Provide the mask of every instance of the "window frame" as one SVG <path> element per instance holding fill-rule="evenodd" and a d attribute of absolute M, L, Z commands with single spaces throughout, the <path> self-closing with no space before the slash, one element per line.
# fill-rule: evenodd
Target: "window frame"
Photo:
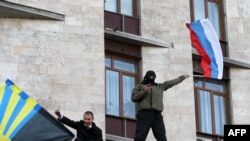
<path fill-rule="evenodd" d="M 123 107 L 124 106 L 123 99 L 123 76 L 131 76 L 135 78 L 135 86 L 139 81 L 139 76 L 140 68 L 139 64 L 140 62 L 138 57 L 129 56 L 125 54 L 121 54 L 116 52 L 107 51 L 106 49 L 105 54 L 105 58 L 108 57 L 111 59 L 111 66 L 109 67 L 108 68 L 105 64 L 105 72 L 106 74 L 106 70 L 119 71 L 119 116 L 112 115 L 108 114 L 105 112 L 106 116 L 106 125 L 108 125 L 112 124 L 111 128 L 110 126 L 106 127 L 106 133 L 109 134 L 117 136 L 119 136 L 127 138 L 133 138 L 135 133 L 136 119 L 135 117 L 127 117 L 122 114 L 124 114 Z M 128 60 L 134 62 L 137 66 L 136 65 L 137 68 L 135 73 L 133 73 L 126 71 L 114 68 L 114 61 L 115 59 L 122 60 Z M 106 82 L 105 85 L 105 94 L 107 97 L 106 90 Z M 134 115 L 136 115 L 136 110 L 134 110 Z M 106 80 L 106 76 L 105 74 L 105 78 Z"/>
<path fill-rule="evenodd" d="M 204 0 L 205 14 L 205 18 L 208 18 L 209 17 L 208 12 L 208 2 L 210 2 L 218 4 L 218 10 L 219 14 L 218 12 L 219 16 L 218 14 L 219 17 L 218 18 L 220 31 L 220 35 L 219 39 L 224 42 L 226 41 L 225 28 L 224 13 L 224 9 L 223 4 L 224 4 L 223 0 Z M 195 21 L 195 17 L 194 14 L 195 16 L 194 5 L 194 1 L 196 0 L 190 0 L 191 16 L 191 21 Z"/>
<path fill-rule="evenodd" d="M 214 140 L 217 139 L 223 139 L 223 135 L 217 134 L 216 135 L 215 127 L 216 129 L 215 116 L 215 112 L 214 107 L 215 109 L 214 97 L 215 95 L 219 96 L 223 96 L 225 99 L 225 104 L 224 102 L 225 108 L 225 124 L 229 124 L 231 122 L 230 115 L 230 109 L 229 100 L 230 98 L 228 90 L 228 82 L 226 81 L 212 80 L 211 82 L 211 79 L 199 78 L 195 78 L 193 79 L 198 80 L 202 82 L 202 86 L 198 86 L 194 85 L 194 94 L 195 102 L 196 120 L 196 124 L 197 136 L 200 137 L 201 137 Z M 199 111 L 200 109 L 199 104 L 200 106 L 199 95 L 199 90 L 206 91 L 210 92 L 209 93 L 211 105 L 211 110 L 212 130 L 212 134 L 201 132 L 200 126 L 201 124 L 200 117 L 201 113 Z M 225 91 L 223 92 L 221 92 L 207 88 L 205 88 L 205 83 L 208 82 L 213 83 L 213 81 L 223 85 Z"/>
<path fill-rule="evenodd" d="M 139 67 L 138 63 L 134 60 L 133 59 L 125 58 L 111 54 L 107 54 L 106 53 L 105 58 L 108 57 L 112 58 L 111 59 L 111 66 L 109 67 L 108 68 L 105 64 L 105 73 L 107 69 L 108 70 L 109 70 L 113 71 L 118 72 L 119 76 L 118 75 L 119 79 L 119 112 L 120 110 L 118 118 L 119 117 L 129 119 L 134 119 L 136 118 L 132 118 L 124 116 L 123 105 L 124 107 L 123 98 L 123 76 L 130 76 L 135 78 L 135 84 L 139 83 L 138 82 L 138 78 L 139 76 L 138 71 Z M 135 73 L 137 74 L 132 73 L 128 71 L 123 70 L 115 68 L 114 65 L 114 60 L 122 60 L 132 62 L 136 65 L 137 69 L 136 67 L 136 71 Z M 106 90 L 106 86 L 105 84 L 105 88 Z M 106 115 L 110 115 L 108 114 L 106 113 Z M 115 115 L 111 115 L 109 116 L 113 116 Z"/>

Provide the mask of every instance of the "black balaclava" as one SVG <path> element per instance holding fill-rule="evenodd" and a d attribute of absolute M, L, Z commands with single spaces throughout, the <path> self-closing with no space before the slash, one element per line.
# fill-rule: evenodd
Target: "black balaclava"
<path fill-rule="evenodd" d="M 145 76 L 144 77 L 143 81 L 141 83 L 146 85 L 147 84 L 151 83 L 151 85 L 156 85 L 155 81 L 156 75 L 154 71 L 150 70 L 148 71 L 147 71 Z M 154 76 L 154 79 L 150 79 L 150 76 Z"/>

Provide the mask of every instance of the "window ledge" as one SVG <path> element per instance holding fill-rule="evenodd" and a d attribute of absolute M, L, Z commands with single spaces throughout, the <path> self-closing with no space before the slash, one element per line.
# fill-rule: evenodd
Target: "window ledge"
<path fill-rule="evenodd" d="M 26 6 L 9 2 L 5 1 L 0 1 L 0 18 L 13 18 L 30 19 L 35 19 L 52 20 L 56 20 L 63 21 L 64 19 L 64 15 L 48 11 L 36 8 Z"/>
<path fill-rule="evenodd" d="M 126 138 L 118 136 L 107 134 L 106 135 L 106 140 L 117 141 L 133 141 L 133 139 Z"/>
<path fill-rule="evenodd" d="M 173 47 L 173 43 L 169 43 L 156 40 L 148 39 L 147 38 L 136 35 L 134 35 L 132 34 L 119 31 L 115 31 L 111 29 L 107 28 L 105 30 L 105 38 L 128 43 L 134 44 L 142 46 L 147 46 L 164 47 L 166 48 Z"/>
<path fill-rule="evenodd" d="M 248 63 L 247 63 L 240 61 L 235 60 L 227 57 L 223 57 L 224 66 L 228 67 L 241 68 L 250 69 L 250 64 Z M 192 50 L 192 54 L 194 58 L 199 58 L 201 57 L 198 53 L 193 47 Z"/>

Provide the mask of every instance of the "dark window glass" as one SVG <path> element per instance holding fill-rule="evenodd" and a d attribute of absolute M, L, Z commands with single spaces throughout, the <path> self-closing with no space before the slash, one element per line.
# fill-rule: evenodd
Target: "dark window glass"
<path fill-rule="evenodd" d="M 135 13 L 136 9 L 136 0 L 105 0 L 105 10 L 108 11 L 115 13 L 121 14 L 129 16 L 137 16 L 136 11 Z"/>

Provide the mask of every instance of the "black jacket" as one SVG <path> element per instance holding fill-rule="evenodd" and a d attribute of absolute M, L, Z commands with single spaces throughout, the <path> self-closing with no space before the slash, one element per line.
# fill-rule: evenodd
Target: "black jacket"
<path fill-rule="evenodd" d="M 84 121 L 82 120 L 78 121 L 74 121 L 67 118 L 68 117 L 63 116 L 63 118 L 61 119 L 58 118 L 58 120 L 67 125 L 75 129 L 76 129 L 77 133 L 77 137 L 82 141 L 103 141 L 102 136 L 102 130 L 98 127 L 97 127 L 95 123 L 92 123 L 92 128 L 88 128 L 85 126 L 84 125 Z"/>

